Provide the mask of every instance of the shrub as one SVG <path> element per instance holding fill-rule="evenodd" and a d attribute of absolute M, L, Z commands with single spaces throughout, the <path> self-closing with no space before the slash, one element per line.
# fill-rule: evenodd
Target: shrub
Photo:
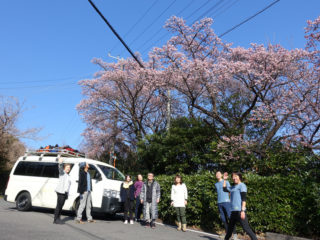
<path fill-rule="evenodd" d="M 318 227 L 320 225 L 320 202 L 319 198 L 320 188 L 320 184 L 307 177 L 293 176 L 279 176 L 279 175 L 264 177 L 250 173 L 244 176 L 244 181 L 248 187 L 247 206 L 248 221 L 255 232 L 274 232 L 292 235 L 309 236 L 320 236 L 320 231 Z M 182 175 L 188 189 L 189 196 L 188 205 L 186 211 L 188 225 L 192 225 L 200 227 L 205 230 L 215 232 L 223 228 L 219 215 L 217 205 L 217 197 L 214 185 L 216 181 L 215 176 L 209 173 L 202 174 L 188 175 Z M 175 212 L 173 207 L 170 207 L 170 193 L 174 176 L 161 175 L 156 177 L 161 186 L 161 192 L 162 196 L 159 205 L 159 216 L 165 222 L 173 224 L 175 220 Z"/>

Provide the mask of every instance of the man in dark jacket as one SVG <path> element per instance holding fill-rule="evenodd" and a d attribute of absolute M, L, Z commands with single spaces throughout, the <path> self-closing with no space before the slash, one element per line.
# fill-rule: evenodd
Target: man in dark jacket
<path fill-rule="evenodd" d="M 82 220 L 82 214 L 84 210 L 85 208 L 86 210 L 86 214 L 88 223 L 93 223 L 95 222 L 92 217 L 91 213 L 92 203 L 92 199 L 91 195 L 92 189 L 92 183 L 91 179 L 90 174 L 88 171 L 89 167 L 88 163 L 83 162 L 79 164 L 80 168 L 79 174 L 78 189 L 78 193 L 80 193 L 80 204 L 78 209 L 76 222 L 79 223 L 84 223 Z"/>
<path fill-rule="evenodd" d="M 148 173 L 148 180 L 144 184 L 141 191 L 140 198 L 141 203 L 144 204 L 143 213 L 145 219 L 146 227 L 149 226 L 153 228 L 154 230 L 155 226 L 155 221 L 158 217 L 158 202 L 159 204 L 161 194 L 160 193 L 160 186 L 158 182 L 154 180 L 154 176 L 153 173 Z"/>

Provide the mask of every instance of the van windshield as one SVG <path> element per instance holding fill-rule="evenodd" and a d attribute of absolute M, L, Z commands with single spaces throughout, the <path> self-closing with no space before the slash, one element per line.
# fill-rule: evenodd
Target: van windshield
<path fill-rule="evenodd" d="M 111 168 L 107 166 L 102 165 L 98 165 L 99 167 L 102 171 L 108 180 L 109 179 L 123 181 L 124 181 L 125 178 L 123 174 L 118 170 L 114 168 Z"/>

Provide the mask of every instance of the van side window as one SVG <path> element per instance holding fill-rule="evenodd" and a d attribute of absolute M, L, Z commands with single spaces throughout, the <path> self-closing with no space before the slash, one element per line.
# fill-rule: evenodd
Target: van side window
<path fill-rule="evenodd" d="M 98 165 L 99 167 L 102 171 L 108 180 L 109 179 L 123 181 L 124 181 L 125 178 L 122 173 L 121 173 L 116 169 L 101 165 Z"/>
<path fill-rule="evenodd" d="M 89 168 L 88 171 L 92 179 L 99 179 L 100 175 L 99 171 L 97 169 L 94 165 L 89 164 Z"/>
<path fill-rule="evenodd" d="M 42 166 L 36 162 L 20 162 L 16 168 L 14 174 L 15 175 L 32 176 L 41 176 L 42 170 Z"/>
<path fill-rule="evenodd" d="M 58 163 L 46 162 L 28 162 L 23 161 L 19 162 L 13 174 L 16 175 L 29 176 L 38 177 L 59 178 Z M 72 163 L 71 166 L 71 170 L 73 166 L 73 164 Z"/>
<path fill-rule="evenodd" d="M 59 178 L 58 164 L 56 163 L 43 163 L 43 168 L 42 177 L 57 178 Z"/>

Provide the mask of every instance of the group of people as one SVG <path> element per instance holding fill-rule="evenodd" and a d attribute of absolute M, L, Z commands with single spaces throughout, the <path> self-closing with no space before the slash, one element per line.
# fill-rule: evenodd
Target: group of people
<path fill-rule="evenodd" d="M 143 212 L 144 221 L 144 225 L 147 227 L 155 228 L 155 221 L 158 217 L 158 204 L 160 200 L 160 186 L 158 182 L 154 180 L 154 173 L 148 173 L 146 182 L 143 182 L 143 178 L 141 174 L 138 175 L 135 183 L 132 183 L 131 176 L 127 175 L 124 182 L 122 183 L 120 193 L 120 199 L 124 204 L 124 224 L 134 224 L 133 217 L 134 207 L 135 205 L 135 217 L 137 222 L 141 221 L 141 213 Z M 186 185 L 182 182 L 182 178 L 180 175 L 176 175 L 175 178 L 174 185 L 172 185 L 171 194 L 171 206 L 175 207 L 177 215 L 178 230 L 186 231 L 186 217 L 185 210 L 187 203 L 188 194 Z"/>
<path fill-rule="evenodd" d="M 134 183 L 131 176 L 127 175 L 124 182 L 121 184 L 120 193 L 120 200 L 124 205 L 124 224 L 133 224 L 135 219 L 139 223 L 143 212 L 143 219 L 142 223 L 147 227 L 155 228 L 155 221 L 158 217 L 158 205 L 161 196 L 160 185 L 154 178 L 154 173 L 148 173 L 147 177 L 147 181 L 143 182 L 143 178 L 140 173 Z M 218 199 L 218 207 L 221 219 L 225 227 L 226 234 L 224 239 L 229 240 L 233 233 L 233 239 L 237 239 L 236 228 L 236 223 L 239 222 L 244 230 L 252 240 L 257 240 L 257 238 L 249 226 L 246 211 L 246 203 L 247 187 L 242 181 L 242 174 L 235 172 L 232 175 L 233 185 L 230 185 L 228 179 L 229 177 L 226 171 L 223 175 L 219 170 L 216 174 L 217 182 L 215 183 Z M 89 167 L 88 163 L 81 163 L 78 184 L 78 191 L 80 195 L 80 203 L 77 214 L 76 222 L 82 224 L 82 212 L 86 209 L 87 222 L 94 223 L 91 213 L 92 203 L 91 193 L 92 189 L 92 184 L 90 175 L 88 171 Z M 171 205 L 176 209 L 177 225 L 177 230 L 186 231 L 186 209 L 188 197 L 188 190 L 180 175 L 176 175 L 174 179 L 174 183 L 171 188 Z M 56 189 L 57 197 L 57 204 L 54 216 L 54 223 L 59 223 L 62 208 L 66 199 L 68 198 L 68 194 L 71 182 L 69 175 L 71 168 L 70 164 L 63 164 L 62 159 L 59 159 L 59 182 Z"/>
<path fill-rule="evenodd" d="M 85 208 L 86 209 L 87 223 L 95 223 L 95 219 L 94 221 L 91 214 L 92 202 L 92 198 L 91 194 L 92 190 L 92 181 L 89 171 L 88 173 L 89 167 L 88 163 L 83 162 L 80 163 L 80 167 L 78 185 L 78 192 L 80 195 L 80 199 L 79 206 L 77 212 L 76 223 L 83 224 L 82 218 L 82 214 Z M 58 166 L 59 170 L 59 180 L 58 184 L 56 188 L 57 198 L 57 203 L 56 208 L 54 214 L 54 219 L 53 223 L 57 224 L 61 223 L 60 217 L 63 206 L 68 197 L 71 181 L 69 174 L 71 168 L 71 164 L 63 164 L 63 161 L 60 157 Z"/>

